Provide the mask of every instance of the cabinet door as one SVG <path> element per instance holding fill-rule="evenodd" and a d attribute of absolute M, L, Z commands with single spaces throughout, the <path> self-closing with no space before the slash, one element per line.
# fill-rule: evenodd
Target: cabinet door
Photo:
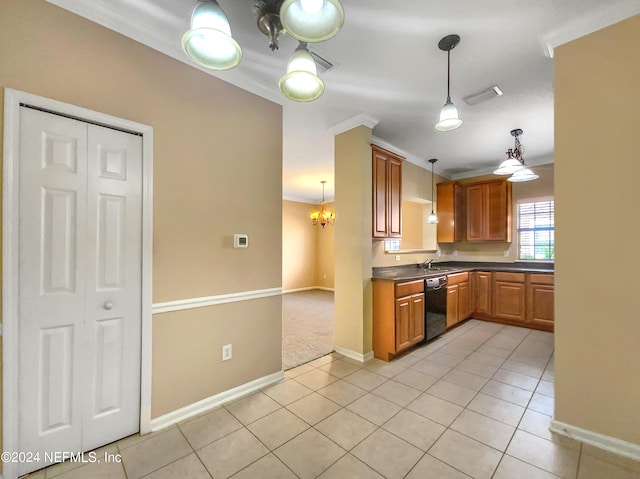
<path fill-rule="evenodd" d="M 500 281 L 494 281 L 494 316 L 497 318 L 521 322 L 525 322 L 525 284 L 521 283 L 517 283 Z"/>
<path fill-rule="evenodd" d="M 510 212 L 511 196 L 511 185 L 506 181 L 486 183 L 486 204 L 485 239 L 491 241 L 511 241 L 511 216 Z"/>
<path fill-rule="evenodd" d="M 546 284 L 529 284 L 527 292 L 527 322 L 544 327 L 544 329 L 552 331 L 554 322 L 554 286 Z"/>
<path fill-rule="evenodd" d="M 388 191 L 387 186 L 387 169 L 388 157 L 379 151 L 373 150 L 373 238 L 383 238 L 387 237 L 387 206 L 388 200 L 387 195 Z"/>
<path fill-rule="evenodd" d="M 481 241 L 485 239 L 485 215 L 486 184 L 480 184 L 478 185 L 472 185 L 465 187 L 466 207 L 466 239 L 469 241 Z"/>
<path fill-rule="evenodd" d="M 447 328 L 455 325 L 458 321 L 458 315 L 459 293 L 459 285 L 455 285 L 451 286 L 447 286 L 447 305 L 446 324 Z"/>
<path fill-rule="evenodd" d="M 387 213 L 387 237 L 401 237 L 401 207 L 402 165 L 402 160 L 390 156 L 388 164 L 387 185 L 388 190 L 387 194 L 388 198 Z"/>
<path fill-rule="evenodd" d="M 424 326 L 425 328 L 425 296 L 423 292 L 412 296 L 411 299 L 411 312 L 412 320 L 411 337 L 412 335 L 411 343 L 414 344 L 424 339 L 425 335 Z"/>
<path fill-rule="evenodd" d="M 475 306 L 473 311 L 480 314 L 489 316 L 492 314 L 491 301 L 492 293 L 491 295 L 492 277 L 492 272 L 476 272 L 474 285 L 475 293 Z"/>
<path fill-rule="evenodd" d="M 396 351 L 400 351 L 410 346 L 412 338 L 410 331 L 412 329 L 411 302 L 411 296 L 396 298 L 395 317 L 395 327 Z"/>
<path fill-rule="evenodd" d="M 457 320 L 461 321 L 468 318 L 470 315 L 470 286 L 469 282 L 465 282 L 458 285 L 458 292 L 459 296 L 458 301 L 458 316 Z"/>

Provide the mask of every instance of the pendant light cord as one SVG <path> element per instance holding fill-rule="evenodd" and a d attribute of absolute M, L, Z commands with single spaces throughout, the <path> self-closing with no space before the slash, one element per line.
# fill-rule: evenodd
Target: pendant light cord
<path fill-rule="evenodd" d="M 448 66 L 447 85 L 447 102 L 450 102 L 450 56 L 451 50 L 449 49 L 447 53 L 448 53 Z"/>

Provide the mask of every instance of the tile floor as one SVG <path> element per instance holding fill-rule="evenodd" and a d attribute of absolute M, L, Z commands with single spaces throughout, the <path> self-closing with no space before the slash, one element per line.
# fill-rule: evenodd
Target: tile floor
<path fill-rule="evenodd" d="M 640 479 L 640 464 L 551 433 L 547 430 L 553 411 L 553 334 L 471 320 L 437 340 L 390 363 L 374 360 L 361 364 L 334 353 L 286 372 L 287 379 L 283 382 L 162 431 L 141 437 L 133 436 L 103 448 L 102 452 L 121 453 L 123 462 L 95 465 L 59 464 L 30 475 L 29 479 L 57 478 L 62 479 L 163 479 L 180 478 L 203 479 L 311 479 L 427 478 L 442 479 Z"/>

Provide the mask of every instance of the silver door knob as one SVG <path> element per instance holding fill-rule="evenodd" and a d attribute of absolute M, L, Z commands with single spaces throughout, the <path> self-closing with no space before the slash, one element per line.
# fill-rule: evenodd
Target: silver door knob
<path fill-rule="evenodd" d="M 104 307 L 104 309 L 109 310 L 111 310 L 114 306 L 115 305 L 111 302 L 105 302 Z"/>

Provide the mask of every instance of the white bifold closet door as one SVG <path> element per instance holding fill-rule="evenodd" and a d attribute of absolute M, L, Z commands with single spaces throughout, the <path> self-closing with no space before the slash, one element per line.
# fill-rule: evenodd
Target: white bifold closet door
<path fill-rule="evenodd" d="M 21 464 L 20 474 L 46 466 L 44 453 L 57 451 L 78 452 L 87 451 L 139 431 L 140 413 L 141 291 L 142 138 L 136 135 L 21 106 L 19 173 L 19 441 L 20 451 L 40 452 L 40 464 Z"/>

